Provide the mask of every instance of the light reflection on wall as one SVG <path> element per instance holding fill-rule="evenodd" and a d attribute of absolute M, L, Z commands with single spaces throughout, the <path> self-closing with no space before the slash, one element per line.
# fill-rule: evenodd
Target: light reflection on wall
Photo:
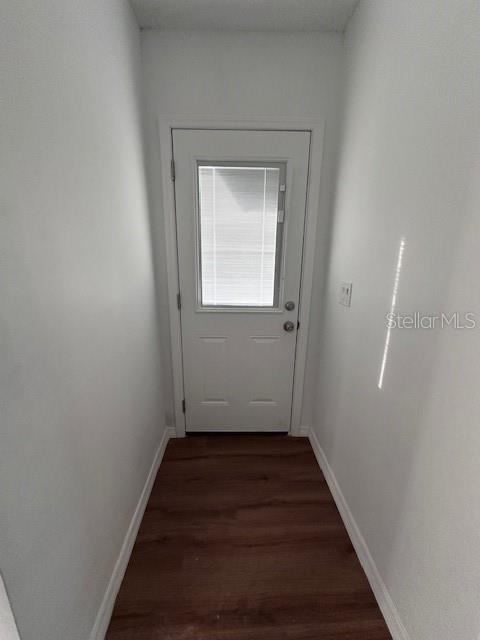
<path fill-rule="evenodd" d="M 390 319 L 394 313 L 396 305 L 397 295 L 403 256 L 405 245 L 405 238 L 402 237 L 400 241 L 393 290 L 390 311 L 388 318 Z M 377 387 L 382 389 L 386 365 L 388 357 L 391 335 L 391 324 L 389 320 L 385 341 L 383 354 Z"/>

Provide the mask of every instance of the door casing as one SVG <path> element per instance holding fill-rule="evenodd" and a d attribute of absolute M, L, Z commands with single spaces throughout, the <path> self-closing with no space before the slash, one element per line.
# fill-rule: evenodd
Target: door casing
<path fill-rule="evenodd" d="M 181 325 L 177 299 L 179 291 L 178 258 L 174 184 L 171 178 L 171 161 L 173 157 L 173 147 L 172 130 L 177 129 L 209 129 L 301 131 L 310 132 L 310 143 L 301 280 L 300 284 L 299 315 L 300 328 L 298 332 L 295 356 L 291 421 L 289 435 L 296 436 L 307 435 L 309 425 L 302 426 L 301 422 L 307 349 L 308 343 L 310 313 L 316 243 L 316 233 L 319 215 L 321 174 L 324 134 L 324 120 L 300 119 L 282 119 L 258 118 L 246 120 L 235 120 L 166 116 L 158 116 L 158 126 L 162 183 L 162 200 L 165 225 L 165 240 L 172 363 L 174 399 L 174 426 L 176 437 L 185 437 L 185 415 L 183 411 L 184 392 Z M 328 225 L 324 224 L 323 229 L 326 234 Z"/>

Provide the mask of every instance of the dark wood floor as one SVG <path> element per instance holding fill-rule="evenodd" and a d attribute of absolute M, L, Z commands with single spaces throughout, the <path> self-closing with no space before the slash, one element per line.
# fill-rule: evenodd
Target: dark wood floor
<path fill-rule="evenodd" d="M 108 640 L 348 640 L 386 640 L 391 638 L 307 439 L 261 436 L 202 436 L 170 441 L 160 468 L 117 601 L 107 636 Z"/>

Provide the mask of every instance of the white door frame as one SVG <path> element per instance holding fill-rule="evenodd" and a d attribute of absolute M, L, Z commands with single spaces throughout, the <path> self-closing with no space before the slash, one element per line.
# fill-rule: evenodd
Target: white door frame
<path fill-rule="evenodd" d="M 20 638 L 16 622 L 1 573 L 0 574 L 0 637 L 4 640 L 20 640 Z"/>
<path fill-rule="evenodd" d="M 158 122 L 162 184 L 162 195 L 165 224 L 165 238 L 171 347 L 173 379 L 175 432 L 177 437 L 184 437 L 186 428 L 185 416 L 182 406 L 184 396 L 182 342 L 180 314 L 177 305 L 177 295 L 179 291 L 178 256 L 174 184 L 171 178 L 171 160 L 173 156 L 172 129 L 196 129 L 270 130 L 289 131 L 308 131 L 310 135 L 310 148 L 301 280 L 298 318 L 300 322 L 296 345 L 290 435 L 295 436 L 301 435 L 301 417 L 310 317 L 311 295 L 313 282 L 317 224 L 319 213 L 321 173 L 324 133 L 324 120 L 278 118 L 273 121 L 269 118 L 259 118 L 244 120 L 234 120 L 200 117 L 160 116 Z"/>

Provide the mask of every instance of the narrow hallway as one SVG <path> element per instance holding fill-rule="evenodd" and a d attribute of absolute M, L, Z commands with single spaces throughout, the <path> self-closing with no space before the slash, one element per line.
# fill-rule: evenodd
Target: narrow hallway
<path fill-rule="evenodd" d="M 156 479 L 107 633 L 107 640 L 151 640 L 158 638 L 173 640 L 256 640 L 306 639 L 386 640 L 391 637 L 351 544 L 330 492 L 307 439 L 276 436 L 198 436 L 170 441 Z"/>
<path fill-rule="evenodd" d="M 480 640 L 480 0 L 3 0 L 0 23 L 0 640 Z"/>

